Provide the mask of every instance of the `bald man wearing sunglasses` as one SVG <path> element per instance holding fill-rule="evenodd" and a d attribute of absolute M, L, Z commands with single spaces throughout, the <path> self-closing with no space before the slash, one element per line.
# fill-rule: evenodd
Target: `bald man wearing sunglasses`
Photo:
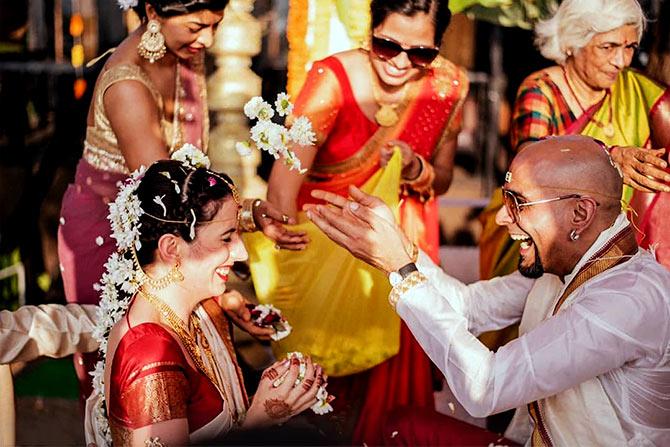
<path fill-rule="evenodd" d="M 392 212 L 375 198 L 352 188 L 350 200 L 317 191 L 313 194 L 335 206 L 311 206 L 307 215 L 332 239 L 359 258 L 389 274 L 393 289 L 389 296 L 390 303 L 444 375 L 457 399 L 471 415 L 481 417 L 518 407 L 529 413 L 527 434 L 533 445 L 670 445 L 670 274 L 649 252 L 638 248 L 633 227 L 620 209 L 622 178 L 605 147 L 586 136 L 556 137 L 530 144 L 513 159 L 504 186 L 505 204 L 496 217 L 498 224 L 506 227 L 511 237 L 521 242 L 519 272 L 467 286 L 450 277 L 421 253 L 417 259 L 410 258 L 411 244 L 393 221 Z M 520 322 L 520 337 L 491 353 L 475 336 Z M 446 415 L 438 426 L 421 426 L 428 438 L 412 437 L 414 443 L 422 443 L 449 429 Z M 400 436 L 412 436 L 409 430 L 396 429 Z"/>

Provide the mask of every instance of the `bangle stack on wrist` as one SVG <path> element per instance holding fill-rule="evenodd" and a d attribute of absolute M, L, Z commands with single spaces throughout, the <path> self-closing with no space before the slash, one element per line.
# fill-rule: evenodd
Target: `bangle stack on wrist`
<path fill-rule="evenodd" d="M 254 210 L 262 203 L 261 199 L 244 199 L 241 206 L 238 216 L 238 221 L 239 227 L 241 232 L 252 232 L 257 231 L 258 228 L 254 219 Z"/>
<path fill-rule="evenodd" d="M 417 176 L 411 180 L 407 179 L 402 179 L 401 183 L 403 195 L 408 195 L 411 193 L 418 194 L 423 202 L 433 197 L 434 193 L 433 188 L 433 182 L 435 178 L 435 173 L 432 165 L 425 160 L 421 155 L 416 154 L 420 164 L 420 170 Z"/>

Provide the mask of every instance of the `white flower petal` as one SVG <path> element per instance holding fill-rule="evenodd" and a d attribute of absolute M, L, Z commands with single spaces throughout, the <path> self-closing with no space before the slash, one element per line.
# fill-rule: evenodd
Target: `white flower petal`
<path fill-rule="evenodd" d="M 138 0 L 117 0 L 117 2 L 120 8 L 125 11 L 138 5 Z"/>
<path fill-rule="evenodd" d="M 179 161 L 186 167 L 196 168 L 203 167 L 209 169 L 211 165 L 209 158 L 198 148 L 190 143 L 186 143 L 171 155 L 171 159 Z"/>
<path fill-rule="evenodd" d="M 251 146 L 249 142 L 245 141 L 246 142 L 237 142 L 235 146 L 236 150 L 240 156 L 246 157 L 247 156 L 251 155 L 252 151 Z"/>

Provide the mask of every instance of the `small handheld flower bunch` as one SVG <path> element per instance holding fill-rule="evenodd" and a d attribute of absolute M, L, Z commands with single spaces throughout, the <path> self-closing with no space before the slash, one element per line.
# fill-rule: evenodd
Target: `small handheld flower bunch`
<path fill-rule="evenodd" d="M 289 96 L 285 93 L 279 93 L 273 107 L 261 97 L 254 97 L 244 105 L 244 113 L 249 119 L 257 121 L 250 131 L 251 141 L 240 142 L 236 143 L 236 149 L 240 155 L 245 156 L 250 155 L 253 143 L 259 150 L 264 150 L 273 155 L 276 159 L 283 158 L 286 165 L 292 170 L 298 170 L 302 175 L 307 171 L 302 168 L 299 158 L 287 147 L 291 142 L 303 146 L 312 146 L 317 139 L 312 129 L 312 125 L 308 118 L 301 116 L 294 118 L 289 128 L 271 121 L 275 114 L 275 110 L 278 115 L 282 117 L 290 115 L 293 109 L 293 105 L 289 100 Z"/>
<path fill-rule="evenodd" d="M 334 398 L 334 396 L 329 395 L 324 384 L 318 388 L 316 398 L 317 402 L 313 404 L 310 408 L 315 414 L 322 415 L 333 411 L 333 408 L 330 404 Z M 286 354 L 286 358 L 290 360 L 293 358 L 297 358 L 300 362 L 298 376 L 295 381 L 294 386 L 299 386 L 305 378 L 306 370 L 305 358 L 303 354 L 299 352 L 290 352 Z M 290 372 L 288 370 L 273 382 L 273 387 L 280 387 Z"/>
<path fill-rule="evenodd" d="M 271 327 L 277 332 L 270 336 L 272 340 L 277 341 L 284 339 L 291 333 L 292 328 L 286 319 L 282 315 L 280 310 L 271 305 L 257 305 L 249 303 L 245 306 L 250 310 L 252 322 L 258 327 L 267 328 Z"/>

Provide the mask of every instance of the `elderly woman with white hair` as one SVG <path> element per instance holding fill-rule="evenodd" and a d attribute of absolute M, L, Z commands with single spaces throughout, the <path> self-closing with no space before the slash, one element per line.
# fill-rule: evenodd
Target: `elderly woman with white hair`
<path fill-rule="evenodd" d="M 511 132 L 511 144 L 514 151 L 519 151 L 528 143 L 552 135 L 583 134 L 597 139 L 608 145 L 613 160 L 620 167 L 626 186 L 622 197 L 627 204 L 635 192 L 633 203 L 638 209 L 638 223 L 645 226 L 643 245 L 658 243 L 657 254 L 661 262 L 670 268 L 670 251 L 656 229 L 649 225 L 650 209 L 639 205 L 642 200 L 667 196 L 670 191 L 670 176 L 667 149 L 670 145 L 670 90 L 629 67 L 644 30 L 646 19 L 637 0 L 565 0 L 551 17 L 535 25 L 536 43 L 542 55 L 558 64 L 529 75 L 520 86 L 515 104 Z M 499 190 L 481 220 L 485 222 L 480 244 L 482 278 L 489 278 L 513 272 L 517 267 L 519 256 L 518 244 L 495 224 L 494 217 L 503 200 Z"/>

